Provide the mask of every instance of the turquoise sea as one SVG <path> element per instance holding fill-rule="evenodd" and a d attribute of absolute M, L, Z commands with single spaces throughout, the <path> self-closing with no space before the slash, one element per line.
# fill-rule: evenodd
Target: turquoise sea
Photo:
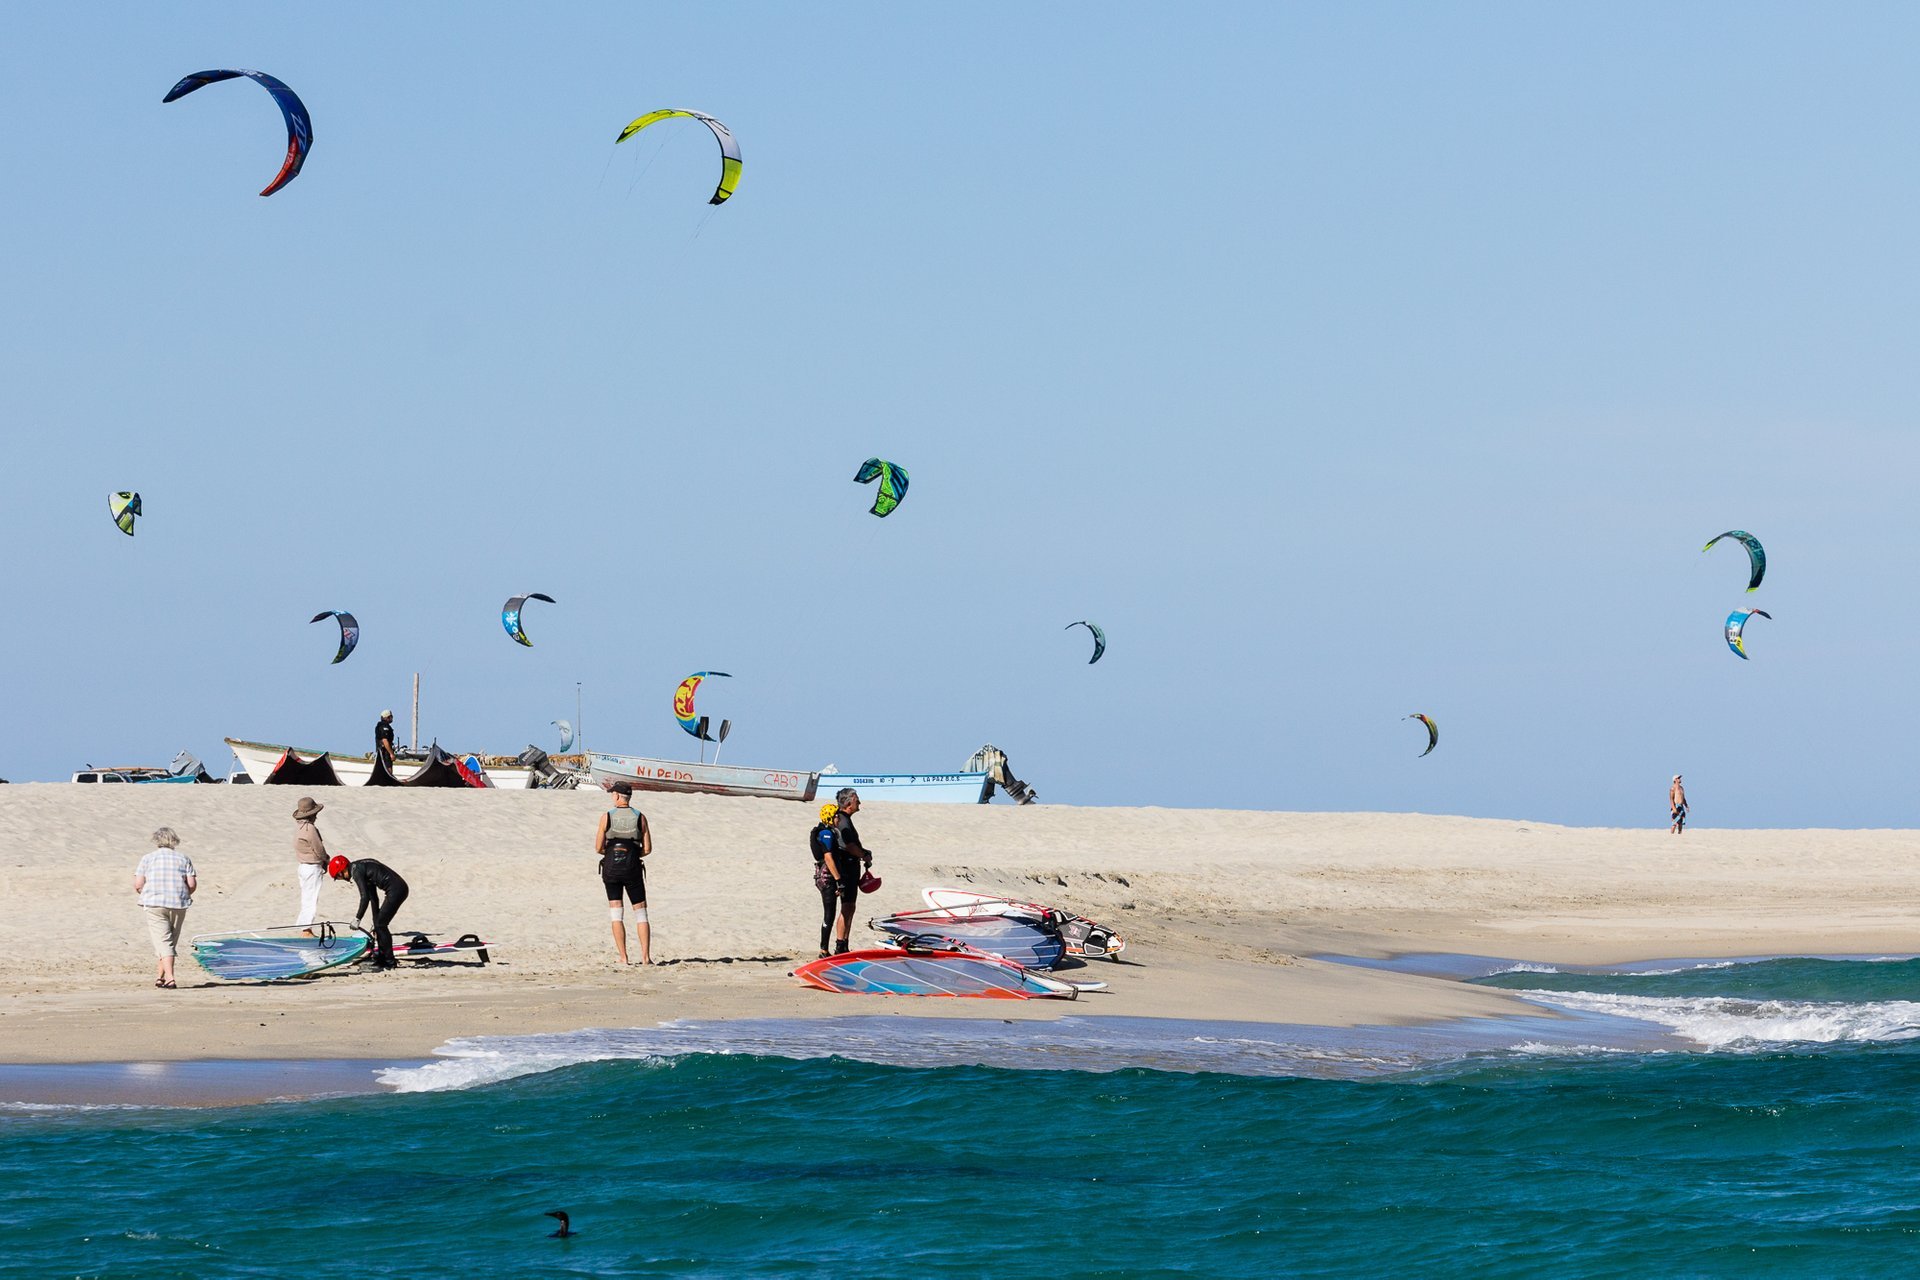
<path fill-rule="evenodd" d="M 744 1023 L 459 1042 L 438 1061 L 380 1072 L 394 1092 L 213 1108 L 6 1106 L 0 1119 L 0 1276 L 1168 1276 L 1909 1275 L 1920 1262 L 1920 960 L 1768 960 L 1644 973 L 1490 972 L 1477 979 L 1576 1014 L 1472 1028 L 1344 1032 L 1091 1018 L 1049 1024 L 947 1023 L 885 1015 L 824 1024 Z M 578 1236 L 552 1240 L 548 1209 L 568 1210 Z"/>

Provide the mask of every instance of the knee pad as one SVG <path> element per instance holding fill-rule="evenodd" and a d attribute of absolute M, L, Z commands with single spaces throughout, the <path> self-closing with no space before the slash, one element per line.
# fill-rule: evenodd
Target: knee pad
<path fill-rule="evenodd" d="M 636 906 L 633 910 L 634 922 L 637 924 L 643 924 L 648 922 L 648 909 L 644 906 Z"/>
<path fill-rule="evenodd" d="M 619 923 L 623 921 L 623 912 L 621 907 L 617 906 L 613 906 L 609 908 L 609 917 L 612 922 Z"/>

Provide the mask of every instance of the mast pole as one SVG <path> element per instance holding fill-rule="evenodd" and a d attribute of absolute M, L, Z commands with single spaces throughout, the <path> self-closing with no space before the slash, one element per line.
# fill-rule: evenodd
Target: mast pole
<path fill-rule="evenodd" d="M 412 712 L 411 751 L 417 753 L 418 747 L 419 707 L 419 688 L 420 680 L 419 673 L 413 673 L 412 699 Z"/>
<path fill-rule="evenodd" d="M 584 743 L 584 723 L 582 709 L 583 705 L 581 687 L 581 682 L 576 681 L 576 729 L 575 746 L 579 752 L 584 757 L 586 750 Z"/>

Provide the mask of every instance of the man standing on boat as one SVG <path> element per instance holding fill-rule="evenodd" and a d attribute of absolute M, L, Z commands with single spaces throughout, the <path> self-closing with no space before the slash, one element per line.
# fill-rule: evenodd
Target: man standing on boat
<path fill-rule="evenodd" d="M 395 762 L 395 734 L 393 724 L 394 713 L 390 708 L 381 712 L 374 731 L 376 757 L 384 761 L 390 770 Z"/>
<path fill-rule="evenodd" d="M 317 919 L 320 890 L 325 880 L 328 856 L 324 842 L 315 820 L 324 807 L 309 797 L 300 798 L 292 815 L 296 823 L 293 845 L 296 857 L 300 894 L 300 912 L 295 924 L 311 926 Z"/>

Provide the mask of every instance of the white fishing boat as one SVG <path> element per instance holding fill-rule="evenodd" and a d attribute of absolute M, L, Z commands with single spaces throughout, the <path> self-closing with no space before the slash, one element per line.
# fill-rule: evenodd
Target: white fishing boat
<path fill-rule="evenodd" d="M 341 786 L 366 786 L 376 770 L 372 754 L 344 755 L 311 749 L 227 738 L 225 742 L 248 775 L 256 782 L 265 782 L 290 750 L 300 761 L 311 761 L 322 755 L 327 756 Z M 512 756 L 482 755 L 476 759 L 496 789 L 528 789 L 535 785 L 533 771 Z M 427 760 L 402 758 L 397 761 L 393 771 L 399 781 L 404 782 L 415 772 L 427 764 Z M 562 765 L 579 764 L 579 756 L 551 758 Z"/>
<path fill-rule="evenodd" d="M 636 790 L 697 793 L 807 801 L 814 799 L 819 775 L 813 772 L 777 770 L 727 764 L 686 762 L 589 751 L 586 758 L 593 781 L 603 786 L 625 781 Z"/>
<path fill-rule="evenodd" d="M 830 800 L 839 789 L 850 787 L 858 791 L 863 801 L 926 803 L 976 804 L 987 802 L 992 774 L 985 772 L 968 772 L 909 774 L 842 774 L 829 766 L 819 774 L 818 796 Z"/>

